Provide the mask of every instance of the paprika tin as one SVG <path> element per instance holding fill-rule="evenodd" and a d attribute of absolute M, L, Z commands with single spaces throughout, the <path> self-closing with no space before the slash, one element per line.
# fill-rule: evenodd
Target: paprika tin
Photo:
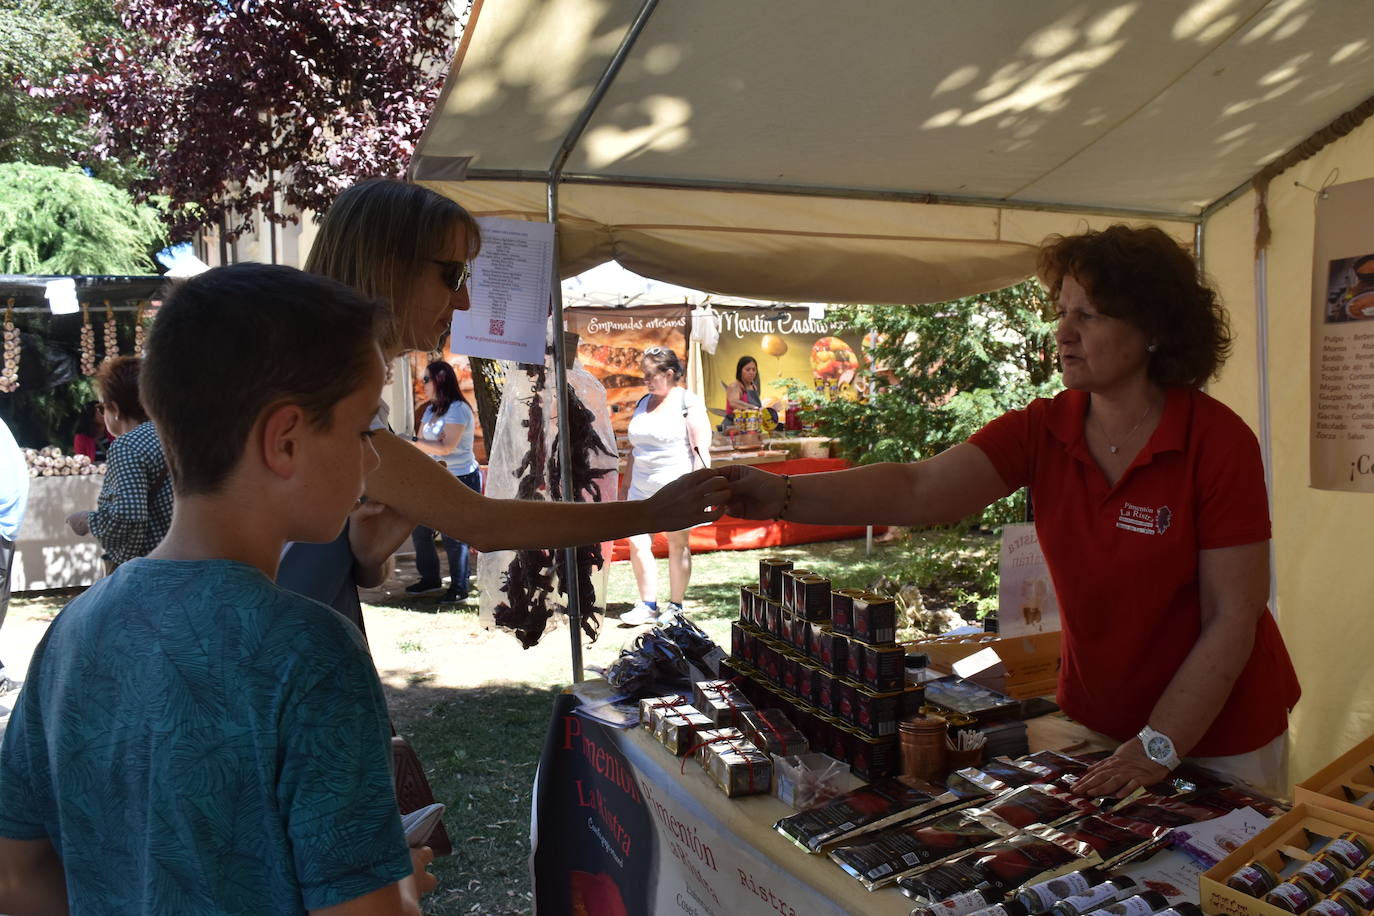
<path fill-rule="evenodd" d="M 894 600 L 880 594 L 866 593 L 862 598 L 856 597 L 853 603 L 853 626 L 851 635 L 856 639 L 871 645 L 882 645 L 894 643 L 896 633 L 896 608 Z"/>
<path fill-rule="evenodd" d="M 763 596 L 776 601 L 780 601 L 782 596 L 782 575 L 793 568 L 793 562 L 784 558 L 776 557 L 766 557 L 759 560 L 759 589 Z"/>
<path fill-rule="evenodd" d="M 831 582 L 828 578 L 819 575 L 795 576 L 794 610 L 801 616 L 810 621 L 830 619 L 832 596 Z"/>
<path fill-rule="evenodd" d="M 875 737 L 859 732 L 851 736 L 850 743 L 852 754 L 850 761 L 851 768 L 860 778 L 870 781 L 895 775 L 900 771 L 900 759 L 896 734 L 883 737 Z"/>
<path fill-rule="evenodd" d="M 842 589 L 831 591 L 831 626 L 835 632 L 847 636 L 853 635 L 853 610 L 855 599 L 863 597 L 867 593 L 861 589 Z"/>

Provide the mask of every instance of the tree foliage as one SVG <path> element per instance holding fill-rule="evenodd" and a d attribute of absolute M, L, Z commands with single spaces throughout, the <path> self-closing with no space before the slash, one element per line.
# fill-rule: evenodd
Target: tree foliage
<path fill-rule="evenodd" d="M 1013 287 L 944 303 L 912 307 L 858 305 L 835 308 L 829 315 L 856 333 L 867 333 L 863 382 L 870 394 L 864 401 L 821 400 L 797 386 L 800 395 L 816 404 L 820 429 L 837 440 L 844 454 L 859 463 L 906 462 L 924 459 L 963 441 L 999 414 L 1059 389 L 1049 298 L 1034 280 Z M 1017 516 L 1019 504 L 1001 505 L 983 520 L 1007 520 Z"/>
<path fill-rule="evenodd" d="M 0 0 L 0 162 L 20 161 L 57 166 L 73 165 L 92 141 L 84 113 L 57 113 L 50 100 L 32 97 L 22 86 L 24 80 L 40 84 L 49 82 L 73 67 L 87 44 L 119 32 L 119 24 L 110 0 Z M 120 170 L 103 169 L 100 177 L 109 179 Z"/>
<path fill-rule="evenodd" d="M 32 87 L 31 92 L 57 100 L 65 110 L 88 110 L 96 137 L 93 153 L 99 158 L 135 157 L 144 163 L 150 175 L 135 186 L 139 194 L 166 193 L 174 234 L 222 222 L 231 237 L 249 229 L 256 210 L 277 223 L 293 222 L 300 210 L 324 211 L 338 192 L 362 176 L 401 174 L 410 159 L 446 73 L 458 25 L 449 0 L 378 0 L 365 4 L 332 0 L 119 0 L 117 7 L 126 37 L 91 46 L 82 65 L 46 88 Z"/>
<path fill-rule="evenodd" d="M 127 193 L 78 169 L 19 163 L 0 164 L 0 273 L 25 274 L 123 275 L 156 273 L 151 255 L 166 244 L 165 230 L 154 206 L 135 203 Z"/>

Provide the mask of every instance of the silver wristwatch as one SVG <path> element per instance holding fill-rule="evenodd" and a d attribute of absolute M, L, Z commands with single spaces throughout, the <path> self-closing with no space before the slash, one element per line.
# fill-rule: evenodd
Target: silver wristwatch
<path fill-rule="evenodd" d="M 1137 736 L 1140 741 L 1147 756 L 1153 761 L 1163 766 L 1170 771 L 1178 767 L 1181 763 L 1173 742 L 1167 735 L 1152 728 L 1147 724 L 1140 731 Z"/>

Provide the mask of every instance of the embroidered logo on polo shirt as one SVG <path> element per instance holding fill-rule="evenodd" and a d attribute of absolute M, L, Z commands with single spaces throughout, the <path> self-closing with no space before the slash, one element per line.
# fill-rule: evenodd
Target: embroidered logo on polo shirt
<path fill-rule="evenodd" d="M 1172 513 L 1169 507 L 1149 508 L 1124 502 L 1119 512 L 1116 527 L 1126 530 L 1144 534 L 1163 534 L 1170 526 Z"/>

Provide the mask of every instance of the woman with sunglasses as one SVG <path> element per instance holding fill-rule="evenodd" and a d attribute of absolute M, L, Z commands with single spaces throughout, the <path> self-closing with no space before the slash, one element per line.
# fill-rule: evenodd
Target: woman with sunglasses
<path fill-rule="evenodd" d="M 462 394 L 454 368 L 444 360 L 435 360 L 428 365 L 422 377 L 423 392 L 428 402 L 414 443 L 417 448 L 445 466 L 452 475 L 473 491 L 480 492 L 482 484 L 479 466 L 474 454 L 474 412 Z M 412 541 L 416 554 L 415 563 L 420 579 L 406 588 L 407 594 L 418 596 L 435 594 L 442 590 L 439 563 L 434 541 L 435 529 L 421 525 L 412 532 Z M 449 603 L 467 598 L 469 581 L 468 545 L 444 533 L 442 538 L 449 564 L 450 586 L 441 600 Z"/>
<path fill-rule="evenodd" d="M 665 528 L 684 528 L 720 517 L 729 487 L 720 474 L 704 469 L 668 485 L 649 499 L 625 502 L 581 503 L 489 499 L 469 488 L 410 443 L 380 428 L 372 439 L 381 461 L 366 483 L 367 504 L 355 512 L 343 540 L 332 546 L 351 550 L 352 568 L 345 588 L 337 576 L 322 576 L 308 568 L 287 585 L 342 609 L 334 599 L 357 605 L 354 581 L 365 586 L 385 578 L 383 564 L 415 524 L 432 528 L 481 550 L 577 546 Z M 471 262 L 481 248 L 480 230 L 471 215 L 457 203 L 422 186 L 392 179 L 370 179 L 345 190 L 324 217 L 305 269 L 341 281 L 388 304 L 391 312 L 380 343 L 388 361 L 407 351 L 433 351 L 447 333 L 453 312 L 470 308 L 467 286 Z M 279 580 L 294 572 L 289 550 Z"/>

